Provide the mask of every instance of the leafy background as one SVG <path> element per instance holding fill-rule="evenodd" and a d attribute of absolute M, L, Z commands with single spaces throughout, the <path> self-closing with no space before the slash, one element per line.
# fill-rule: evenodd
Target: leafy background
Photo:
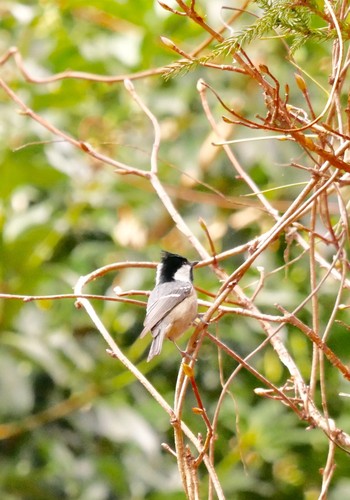
<path fill-rule="evenodd" d="M 0 404 L 0 491 L 2 499 L 81 499 L 85 500 L 183 498 L 175 459 L 161 448 L 162 441 L 172 445 L 172 433 L 168 418 L 125 368 L 105 354 L 105 345 L 82 310 L 75 310 L 73 299 L 27 302 L 12 300 L 1 301 Z M 69 293 L 80 276 L 106 264 L 128 260 L 158 260 L 160 248 L 178 251 L 192 258 L 196 256 L 144 179 L 117 175 L 111 166 L 101 164 L 57 138 L 25 115 L 1 91 L 0 95 L 1 165 L 1 284 L 3 293 L 34 295 Z M 161 75 L 135 81 L 135 87 L 161 124 L 160 176 L 182 216 L 205 245 L 207 241 L 197 220 L 204 218 L 219 252 L 244 243 L 263 232 L 270 223 L 263 211 L 257 209 L 253 198 L 240 198 L 247 190 L 218 148 L 211 146 L 210 128 L 204 116 L 195 84 L 201 76 L 250 118 L 263 111 L 263 102 L 255 85 L 249 86 L 244 76 L 198 68 L 184 76 L 166 81 Z M 37 78 L 69 69 L 108 75 L 128 74 L 173 63 L 174 55 L 159 40 L 164 34 L 189 51 L 206 38 L 198 26 L 161 9 L 155 2 L 64 1 L 2 2 L 0 32 L 1 54 L 13 46 L 18 47 L 28 71 Z M 236 378 L 220 415 L 220 432 L 216 445 L 216 468 L 228 499 L 318 498 L 321 470 L 327 457 L 327 442 L 320 430 L 308 430 L 281 403 L 259 398 L 253 391 L 258 381 L 242 370 Z M 111 157 L 140 168 L 149 168 L 153 132 L 145 118 L 120 83 L 108 84 L 71 78 L 43 85 L 26 82 L 12 60 L 1 68 L 1 75 L 28 106 L 54 125 Z M 158 360 L 149 365 L 144 362 L 149 339 L 137 340 L 145 313 L 142 308 L 109 302 L 96 302 L 98 313 L 128 357 L 134 361 L 171 405 L 180 358 L 168 342 Z M 236 154 L 262 190 L 307 179 L 303 171 L 290 171 L 286 165 L 301 152 L 290 143 L 261 142 L 239 144 Z M 308 284 L 308 258 L 300 259 L 287 276 L 283 270 L 270 276 L 259 299 L 266 312 L 276 299 L 291 308 L 298 304 Z M 205 342 L 195 372 L 209 415 L 214 409 L 221 389 L 215 347 Z M 284 58 L 284 50 L 279 40 L 270 39 L 253 43 L 250 54 L 269 64 L 282 82 L 289 83 L 294 105 L 301 97 L 294 83 L 294 69 Z M 220 322 L 221 337 L 244 357 L 263 340 L 253 322 L 239 317 Z M 149 289 L 154 281 L 154 271 L 133 269 L 100 279 L 89 287 L 89 292 L 113 295 L 112 288 Z M 327 86 L 331 44 L 308 43 L 295 56 L 322 85 Z M 330 371 L 329 394 L 336 396 L 332 414 L 345 429 L 350 427 L 348 400 L 340 400 L 335 394 L 348 390 L 347 384 Z M 336 452 L 336 470 L 329 498 L 349 498 L 348 456 L 340 451 Z M 254 357 L 254 365 L 278 385 L 286 376 L 271 347 Z M 284 265 L 285 241 L 278 241 L 258 263 L 270 271 Z M 287 340 L 308 373 L 310 344 L 297 332 Z M 200 418 L 190 411 L 195 402 L 189 392 L 184 418 L 196 432 L 206 432 Z M 278 208 L 295 197 L 297 191 L 292 187 L 270 192 L 269 198 Z M 196 272 L 196 284 L 215 293 L 217 284 L 209 269 Z M 332 346 L 340 349 L 344 360 L 349 359 L 348 333 L 338 328 Z M 220 2 L 201 3 L 212 25 L 219 24 Z M 314 103 L 324 106 L 324 95 L 318 86 L 310 86 Z M 253 132 L 227 125 L 227 136 L 244 137 Z M 240 255 L 221 264 L 230 273 L 245 257 Z M 258 272 L 252 268 L 241 284 L 248 288 L 258 279 Z M 232 361 L 223 360 L 222 371 L 232 372 Z M 224 112 L 213 98 L 212 105 L 219 117 Z M 252 21 L 246 14 L 237 29 Z M 325 322 L 327 315 L 327 294 L 323 295 Z"/>

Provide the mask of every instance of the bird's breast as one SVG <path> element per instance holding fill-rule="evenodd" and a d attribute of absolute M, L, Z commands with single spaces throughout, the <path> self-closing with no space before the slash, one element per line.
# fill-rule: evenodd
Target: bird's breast
<path fill-rule="evenodd" d="M 170 312 L 167 318 L 168 326 L 166 330 L 166 335 L 169 339 L 174 340 L 179 337 L 184 333 L 194 320 L 197 315 L 198 305 L 196 292 L 193 287 L 191 294 L 187 297 Z"/>

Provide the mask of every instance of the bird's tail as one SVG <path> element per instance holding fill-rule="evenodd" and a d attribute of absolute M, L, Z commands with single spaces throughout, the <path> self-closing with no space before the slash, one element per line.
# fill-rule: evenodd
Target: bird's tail
<path fill-rule="evenodd" d="M 165 331 L 161 328 L 160 328 L 156 330 L 158 331 L 153 331 L 152 334 L 154 336 L 150 349 L 147 359 L 148 363 L 152 358 L 160 353 L 162 348 L 163 341 L 165 336 Z"/>

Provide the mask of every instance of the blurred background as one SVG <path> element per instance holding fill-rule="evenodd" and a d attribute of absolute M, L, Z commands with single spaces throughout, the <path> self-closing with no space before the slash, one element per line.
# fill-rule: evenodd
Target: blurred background
<path fill-rule="evenodd" d="M 75 499 L 88 500 L 184 498 L 174 458 L 160 448 L 163 441 L 172 446 L 172 430 L 168 417 L 120 363 L 106 355 L 106 346 L 84 311 L 75 309 L 73 299 L 31 301 L 3 300 L 0 305 L 0 497 L 5 500 L 38 500 Z M 161 248 L 195 259 L 199 257 L 175 225 L 147 181 L 139 177 L 117 175 L 113 167 L 94 160 L 19 111 L 19 107 L 0 90 L 0 166 L 1 293 L 39 296 L 71 293 L 79 277 L 109 263 L 127 261 L 158 261 Z M 243 75 L 201 68 L 166 81 L 160 74 L 133 82 L 138 93 L 160 122 L 162 138 L 159 167 L 161 180 L 192 231 L 210 251 L 198 218 L 205 220 L 218 253 L 254 239 L 273 224 L 254 198 L 242 197 L 250 192 L 234 171 L 220 148 L 211 145 L 213 138 L 196 89 L 198 78 L 204 78 L 238 111 L 251 119 L 265 110 L 260 90 Z M 208 38 L 198 26 L 161 8 L 155 1 L 49 1 L 2 2 L 0 8 L 0 56 L 16 45 L 31 77 L 42 78 L 67 70 L 95 73 L 103 76 L 124 75 L 167 65 L 178 59 L 159 39 L 163 34 L 189 53 Z M 216 448 L 216 469 L 228 499 L 317 499 L 328 443 L 320 430 L 306 431 L 304 423 L 278 402 L 261 399 L 252 392 L 259 384 L 253 376 L 241 369 L 221 410 Z M 110 84 L 74 78 L 43 84 L 26 81 L 12 58 L 0 68 L 0 76 L 25 104 L 54 126 L 77 139 L 88 142 L 100 152 L 136 168 L 149 169 L 154 129 L 120 82 Z M 162 354 L 149 365 L 144 361 L 150 338 L 138 340 L 145 312 L 142 307 L 95 300 L 96 311 L 123 351 L 152 382 L 171 405 L 181 356 L 170 342 L 165 343 Z M 280 186 L 308 181 L 305 171 L 290 168 L 290 162 L 300 160 L 301 151 L 288 141 L 239 142 L 233 150 L 261 190 L 272 189 L 267 198 L 281 212 L 296 196 L 301 186 L 272 190 Z M 308 285 L 308 257 L 292 245 L 289 259 L 299 258 L 291 268 L 269 275 L 256 303 L 269 313 L 277 300 L 290 309 L 299 303 Z M 272 39 L 252 44 L 249 55 L 263 65 L 267 63 L 281 82 L 289 84 L 293 105 L 305 105 L 294 81 L 295 68 L 286 60 L 282 42 Z M 216 347 L 206 342 L 202 347 L 196 370 L 196 379 L 209 415 L 213 414 L 221 388 Z M 224 317 L 216 332 L 243 357 L 264 339 L 256 322 L 238 317 Z M 106 275 L 89 286 L 87 292 L 113 296 L 113 287 L 149 290 L 154 282 L 154 270 L 131 269 Z M 310 43 L 298 51 L 296 58 L 320 84 L 327 87 L 332 45 Z M 329 401 L 331 413 L 345 429 L 350 427 L 349 400 L 335 396 L 348 388 L 335 371 L 329 370 Z M 255 356 L 253 365 L 277 385 L 284 383 L 287 373 L 269 346 Z M 345 499 L 350 495 L 348 455 L 339 451 L 330 498 Z M 305 337 L 299 333 L 289 336 L 289 346 L 304 374 L 309 374 L 311 345 Z M 265 267 L 267 274 L 285 264 L 287 242 L 280 240 L 255 264 Z M 256 131 L 220 122 L 224 111 L 212 95 L 209 103 L 227 138 L 241 139 L 257 136 Z M 221 2 L 199 2 L 208 23 L 218 28 L 230 13 L 221 10 Z M 220 286 L 212 270 L 202 268 L 195 273 L 195 284 L 214 293 Z M 348 332 L 337 326 L 330 345 L 339 349 L 345 362 L 350 356 Z M 187 424 L 197 432 L 206 433 L 201 418 L 190 411 L 196 400 L 189 391 L 184 413 Z M 316 112 L 322 110 L 326 94 L 316 85 L 309 85 Z M 254 288 L 260 275 L 255 265 L 241 283 L 248 292 Z M 338 291 L 336 282 L 320 295 L 326 322 L 328 298 Z M 231 273 L 246 257 L 242 254 L 221 263 Z M 223 358 L 220 368 L 225 375 L 234 371 L 233 360 Z M 238 19 L 236 31 L 253 21 L 249 13 Z M 208 495 L 203 481 L 203 498 Z"/>

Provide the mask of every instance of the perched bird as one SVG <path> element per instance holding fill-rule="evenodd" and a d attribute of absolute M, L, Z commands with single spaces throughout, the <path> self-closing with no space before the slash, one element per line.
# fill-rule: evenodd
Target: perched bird
<path fill-rule="evenodd" d="M 147 360 L 149 361 L 161 352 L 163 341 L 165 337 L 173 341 L 183 334 L 194 320 L 196 318 L 198 305 L 196 292 L 193 286 L 193 267 L 198 262 L 191 262 L 179 255 L 163 251 L 161 262 L 157 267 L 155 287 L 150 294 L 147 305 L 146 315 L 140 337 L 144 337 L 149 330 L 152 333 L 153 339 Z"/>

